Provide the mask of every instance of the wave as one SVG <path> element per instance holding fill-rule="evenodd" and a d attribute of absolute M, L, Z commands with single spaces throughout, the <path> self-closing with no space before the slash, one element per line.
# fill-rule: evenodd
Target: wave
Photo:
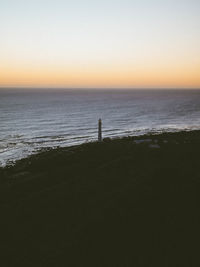
<path fill-rule="evenodd" d="M 98 119 L 102 118 L 103 137 L 116 137 L 140 135 L 148 133 L 157 133 L 177 131 L 186 131 L 200 129 L 200 91 L 191 91 L 187 90 L 183 91 L 154 91 L 140 90 L 134 91 L 128 90 L 109 91 L 81 92 L 71 90 L 67 95 L 63 92 L 46 93 L 34 92 L 35 93 L 21 92 L 9 93 L 3 92 L 4 100 L 0 99 L 0 151 L 1 155 L 0 160 L 0 165 L 13 160 L 19 159 L 46 147 L 69 146 L 74 144 L 78 144 L 93 140 L 97 140 L 97 131 Z"/>

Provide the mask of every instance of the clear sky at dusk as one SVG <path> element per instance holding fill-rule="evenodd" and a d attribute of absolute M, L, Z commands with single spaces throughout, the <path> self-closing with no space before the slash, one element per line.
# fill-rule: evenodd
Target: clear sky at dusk
<path fill-rule="evenodd" d="M 200 0 L 194 0 L 70 0 L 0 0 L 0 86 L 36 86 L 69 87 L 180 87 L 200 88 Z"/>

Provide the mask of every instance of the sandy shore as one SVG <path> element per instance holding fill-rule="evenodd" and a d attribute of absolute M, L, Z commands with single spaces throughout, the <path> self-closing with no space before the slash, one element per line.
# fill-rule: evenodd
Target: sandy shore
<path fill-rule="evenodd" d="M 112 140 L 106 140 L 101 143 L 90 143 L 68 148 L 60 148 L 44 152 L 19 161 L 14 166 L 0 169 L 0 181 L 1 237 L 0 241 L 2 255 L 0 259 L 1 266 L 127 266 L 200 266 L 199 249 L 200 232 L 199 228 L 200 222 L 200 130 L 191 132 L 169 133 L 157 135 L 150 135 Z"/>

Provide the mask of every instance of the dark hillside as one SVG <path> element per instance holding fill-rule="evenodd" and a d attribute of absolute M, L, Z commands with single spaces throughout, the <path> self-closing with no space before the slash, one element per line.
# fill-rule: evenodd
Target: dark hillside
<path fill-rule="evenodd" d="M 14 166 L 0 169 L 0 204 L 1 214 L 0 241 L 1 249 L 0 266 L 4 267 L 11 266 L 35 266 L 39 267 L 50 266 L 136 266 L 169 267 L 200 266 L 199 250 L 200 244 L 200 131 L 194 131 L 133 138 L 132 137 L 113 140 L 106 140 L 101 143 L 90 143 L 75 147 L 50 150 L 17 162 Z"/>

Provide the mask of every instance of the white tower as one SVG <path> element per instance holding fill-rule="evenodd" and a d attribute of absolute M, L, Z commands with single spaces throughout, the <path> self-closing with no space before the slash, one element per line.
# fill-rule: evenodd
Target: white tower
<path fill-rule="evenodd" d="M 102 123 L 101 119 L 99 119 L 98 124 L 98 141 L 101 142 L 102 142 Z"/>

